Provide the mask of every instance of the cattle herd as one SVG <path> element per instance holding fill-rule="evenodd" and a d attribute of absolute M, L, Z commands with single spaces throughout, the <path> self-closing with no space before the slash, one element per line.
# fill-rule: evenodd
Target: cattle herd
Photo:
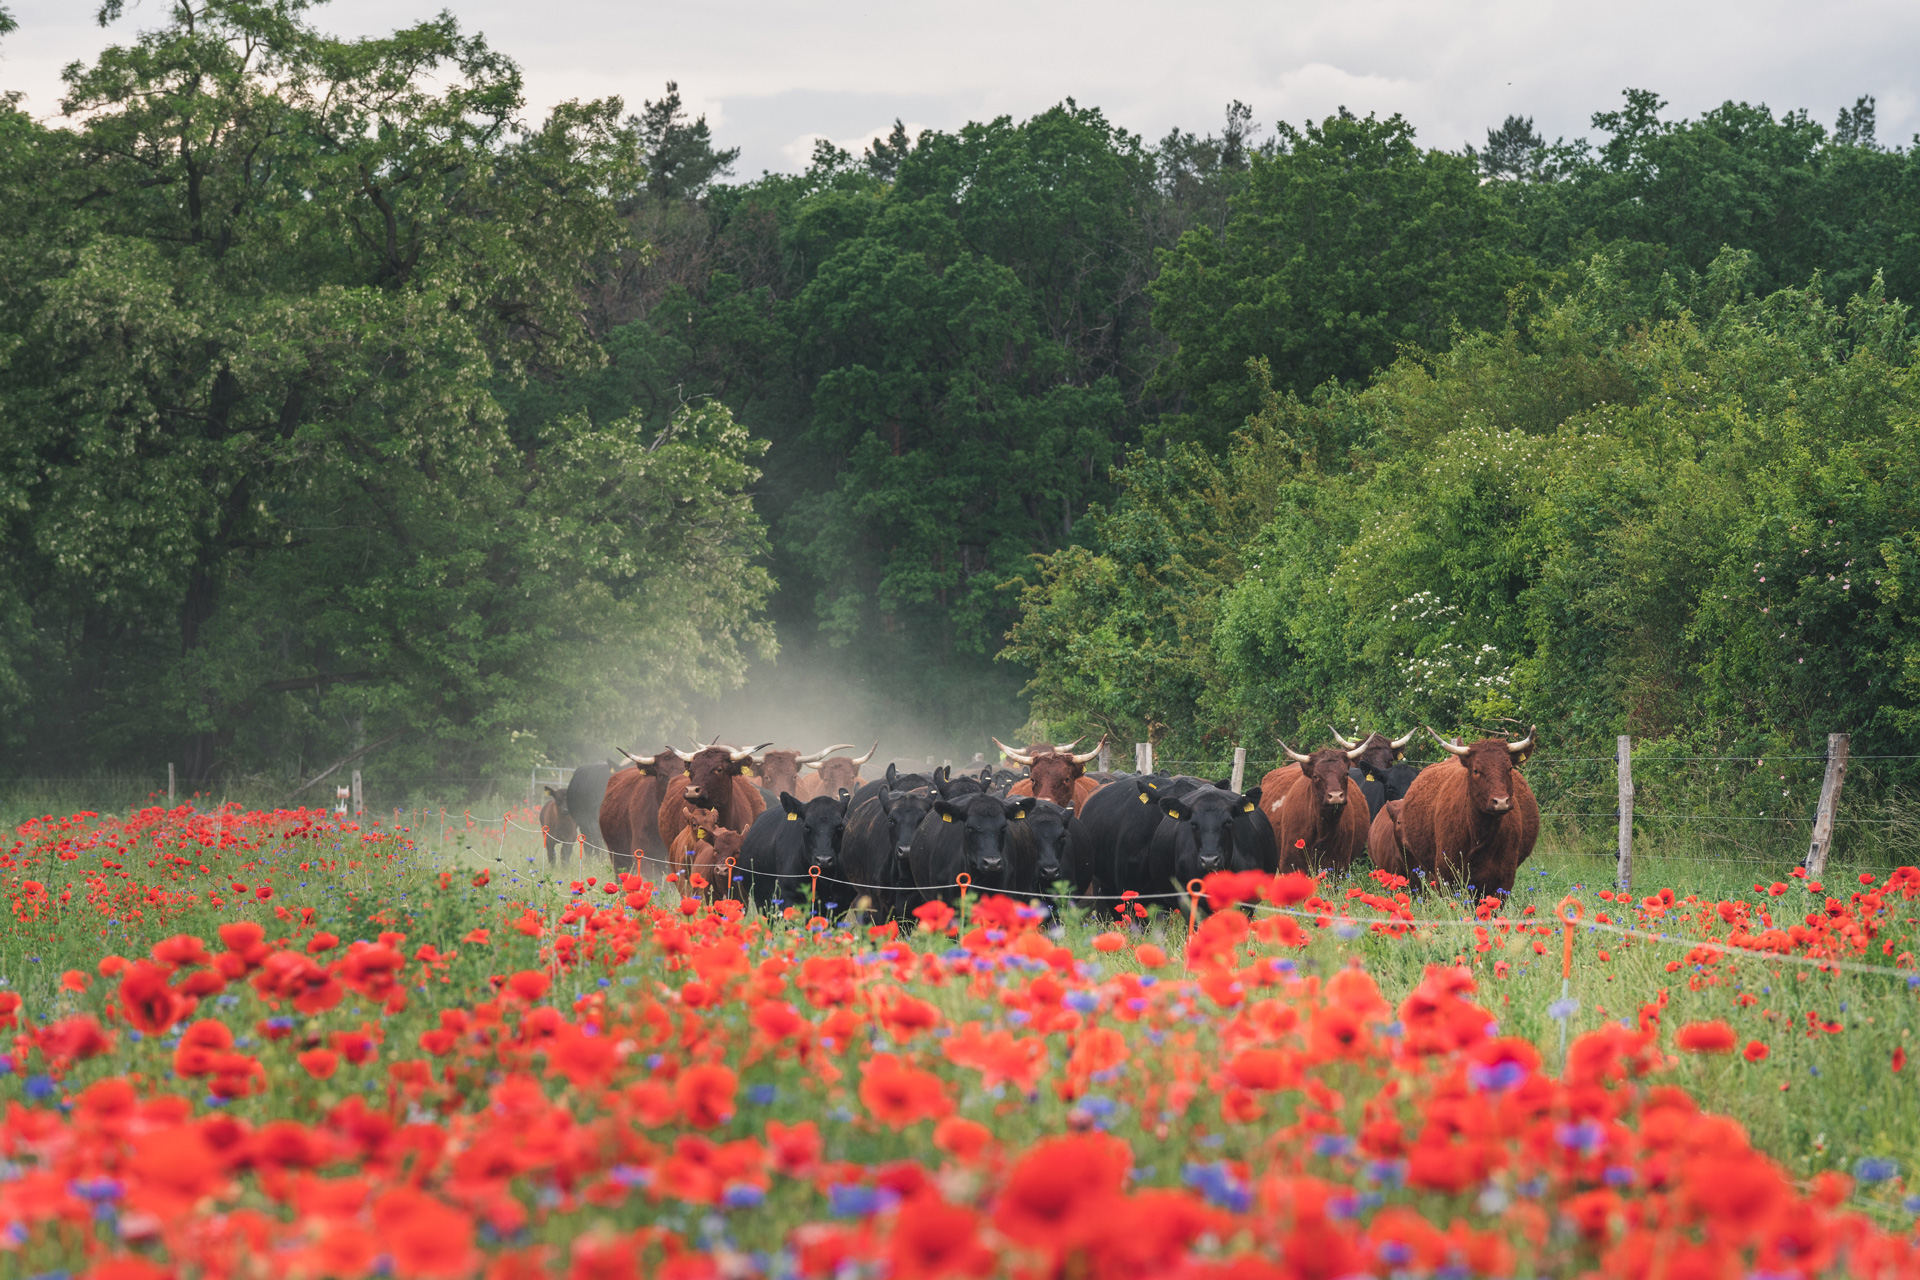
<path fill-rule="evenodd" d="M 1170 899 L 1192 880 L 1216 871 L 1346 871 L 1357 862 L 1423 883 L 1469 886 L 1478 895 L 1508 892 L 1539 834 L 1539 806 L 1520 772 L 1537 739 L 1486 738 L 1468 745 L 1434 736 L 1447 755 L 1435 765 L 1416 767 L 1403 759 L 1414 732 L 1393 740 L 1377 732 L 1353 742 L 1335 731 L 1335 745 L 1304 754 L 1282 744 L 1287 760 L 1244 793 L 1221 781 L 1181 775 L 1086 771 L 1099 752 L 1075 752 L 1076 743 L 1012 748 L 994 739 L 1009 766 L 956 774 L 949 768 L 862 778 L 878 744 L 860 757 L 836 756 L 846 743 L 813 752 L 712 744 L 688 753 L 668 745 L 652 755 L 577 768 L 564 788 L 550 788 L 540 817 L 550 866 L 568 860 L 577 841 L 610 857 L 613 871 L 674 880 L 687 891 L 774 906 L 812 904 L 827 912 L 856 910 L 880 918 L 900 916 L 931 900 L 955 900 L 963 890 L 1039 897 L 1064 892 L 1086 903 Z"/>

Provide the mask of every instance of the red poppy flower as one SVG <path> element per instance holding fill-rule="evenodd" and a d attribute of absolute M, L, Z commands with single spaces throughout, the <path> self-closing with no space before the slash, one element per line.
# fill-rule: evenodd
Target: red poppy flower
<path fill-rule="evenodd" d="M 922 1194 L 907 1202 L 900 1210 L 889 1245 L 890 1274 L 902 1280 L 931 1280 L 935 1277 L 984 1275 L 993 1269 L 995 1258 L 978 1240 L 979 1215 L 970 1210 L 947 1203 L 934 1194 Z"/>
<path fill-rule="evenodd" d="M 950 1113 L 953 1106 L 940 1079 L 931 1073 L 909 1065 L 893 1054 L 880 1053 L 873 1056 L 864 1068 L 859 1093 L 862 1102 L 877 1119 L 896 1130 L 924 1119 L 936 1119 Z"/>
<path fill-rule="evenodd" d="M 1770 1053 L 1770 1047 L 1763 1042 L 1756 1040 L 1750 1040 L 1743 1051 L 1743 1056 L 1747 1062 L 1757 1063 L 1766 1059 Z"/>
<path fill-rule="evenodd" d="M 680 1073 L 674 1085 L 675 1100 L 686 1123 L 701 1128 L 714 1128 L 729 1121 L 733 1115 L 737 1079 L 732 1069 L 720 1064 L 700 1064 Z"/>
<path fill-rule="evenodd" d="M 1685 1024 L 1677 1031 L 1676 1042 L 1679 1048 L 1688 1053 L 1724 1053 L 1732 1051 L 1737 1041 L 1736 1033 L 1729 1024 L 1721 1020 L 1712 1020 Z"/>
<path fill-rule="evenodd" d="M 997 1228 L 1014 1241 L 1038 1247 L 1068 1248 L 1082 1245 L 1109 1225 L 1109 1211 L 1119 1196 L 1132 1158 L 1126 1143 L 1107 1134 L 1091 1133 L 1044 1140 L 1033 1147 L 1018 1163 L 1007 1178 L 993 1219 Z"/>

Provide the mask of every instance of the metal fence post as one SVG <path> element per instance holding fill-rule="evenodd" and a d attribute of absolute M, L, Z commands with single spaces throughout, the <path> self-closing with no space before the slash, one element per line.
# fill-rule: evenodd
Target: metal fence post
<path fill-rule="evenodd" d="M 1806 866 L 1810 877 L 1817 880 L 1823 875 L 1830 848 L 1836 812 L 1848 764 L 1850 748 L 1849 734 L 1844 733 L 1829 734 L 1825 775 L 1816 814 Z"/>
<path fill-rule="evenodd" d="M 1246 751 L 1245 747 L 1234 747 L 1233 760 L 1230 782 L 1230 788 L 1237 793 L 1244 790 Z"/>
<path fill-rule="evenodd" d="M 1634 788 L 1631 770 L 1631 736 L 1621 734 L 1617 740 L 1618 804 L 1618 860 L 1616 886 L 1619 891 L 1631 892 L 1632 868 L 1633 809 Z"/>

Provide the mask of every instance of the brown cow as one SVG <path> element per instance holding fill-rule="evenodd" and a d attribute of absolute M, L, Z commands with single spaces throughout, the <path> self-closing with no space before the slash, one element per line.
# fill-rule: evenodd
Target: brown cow
<path fill-rule="evenodd" d="M 1085 776 L 1085 765 L 1095 759 L 1107 740 L 1104 735 L 1093 751 L 1081 754 L 1071 751 L 1079 740 L 1062 745 L 1037 744 L 1024 753 L 1016 751 L 995 738 L 991 739 L 1008 759 L 1029 769 L 1029 776 L 1013 784 L 1008 793 L 1008 797 L 1033 796 L 1079 812 L 1086 800 L 1103 784 Z"/>
<path fill-rule="evenodd" d="M 734 886 L 727 882 L 729 874 L 727 863 L 730 858 L 737 870 L 741 865 L 740 852 L 744 833 L 721 828 L 713 828 L 710 833 L 711 840 L 696 843 L 688 878 L 691 887 L 693 876 L 698 876 L 707 885 L 701 891 L 709 902 L 716 897 L 734 897 L 736 893 Z"/>
<path fill-rule="evenodd" d="M 1386 802 L 1371 824 L 1368 835 L 1368 851 L 1370 860 L 1376 868 L 1404 878 L 1408 873 L 1401 827 L 1401 817 L 1406 801 L 1398 799 Z"/>
<path fill-rule="evenodd" d="M 796 750 L 767 750 L 761 755 L 756 770 L 764 799 L 768 804 L 776 803 L 778 795 L 784 793 L 800 796 L 804 783 L 800 775 L 801 767 L 820 761 L 835 751 L 852 748 L 852 744 L 837 744 L 810 755 L 804 755 Z"/>
<path fill-rule="evenodd" d="M 862 783 L 859 768 L 869 761 L 877 749 L 877 740 L 866 754 L 858 758 L 836 757 L 828 758 L 812 766 L 817 772 L 801 780 L 798 798 L 804 801 L 824 796 L 829 797 L 837 796 L 840 791 L 857 792 Z"/>
<path fill-rule="evenodd" d="M 566 808 L 564 793 L 551 786 L 545 786 L 547 798 L 542 805 L 539 815 L 543 844 L 550 867 L 569 858 L 578 837 L 578 829 Z"/>
<path fill-rule="evenodd" d="M 687 765 L 687 774 L 670 782 L 657 812 L 661 837 L 669 843 L 686 825 L 683 808 L 684 801 L 692 800 L 717 812 L 716 824 L 743 833 L 767 806 L 752 778 L 742 776 L 752 765 L 754 754 L 770 744 L 755 748 L 738 749 L 712 744 L 693 754 L 679 753 Z"/>
<path fill-rule="evenodd" d="M 682 806 L 687 825 L 674 837 L 669 848 L 667 869 L 670 874 L 685 875 L 693 866 L 693 851 L 695 846 L 706 841 L 718 821 L 715 810 L 702 808 L 688 801 Z"/>
<path fill-rule="evenodd" d="M 1269 810 L 1281 871 L 1330 869 L 1343 873 L 1366 848 L 1370 813 L 1354 785 L 1350 803 L 1350 765 L 1354 754 L 1331 747 L 1306 755 L 1280 744 L 1294 766 L 1272 770 L 1262 782 L 1261 795 Z M 1282 795 L 1278 804 L 1265 801 L 1270 784 Z"/>
<path fill-rule="evenodd" d="M 685 774 L 685 766 L 675 748 L 668 746 L 655 756 L 641 757 L 622 750 L 634 764 L 611 774 L 598 814 L 601 833 L 617 875 L 633 871 L 637 859 L 644 859 L 640 868 L 651 880 L 660 881 L 669 846 L 659 831 L 658 818 L 661 797 L 671 781 Z"/>
<path fill-rule="evenodd" d="M 1541 826 L 1537 801 L 1517 768 L 1533 751 L 1537 735 L 1532 731 L 1518 742 L 1488 737 L 1465 747 L 1435 737 L 1455 760 L 1423 770 L 1409 789 L 1400 818 L 1401 837 L 1408 866 L 1434 880 L 1469 884 L 1478 894 L 1510 893 L 1518 867 L 1532 852 Z"/>

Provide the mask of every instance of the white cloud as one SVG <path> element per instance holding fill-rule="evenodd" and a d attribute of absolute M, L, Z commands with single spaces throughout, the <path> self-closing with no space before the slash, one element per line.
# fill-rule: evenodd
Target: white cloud
<path fill-rule="evenodd" d="M 524 66 L 531 102 L 540 109 L 565 98 L 619 93 L 633 110 L 675 78 L 692 110 L 705 112 L 723 144 L 743 146 L 740 173 L 805 166 L 814 136 L 867 142 L 873 122 L 907 115 L 941 129 L 1001 114 L 1023 117 L 1070 96 L 1153 140 L 1175 125 L 1199 131 L 1217 128 L 1227 99 L 1248 101 L 1261 125 L 1321 117 L 1343 104 L 1360 114 L 1403 112 L 1429 144 L 1456 148 L 1512 113 L 1531 115 L 1547 137 L 1591 134 L 1590 114 L 1615 106 L 1624 87 L 1652 88 L 1672 101 L 1672 114 L 1693 114 L 1731 98 L 1808 111 L 1825 123 L 1862 92 L 1879 95 L 1881 140 L 1902 141 L 1920 127 L 1920 107 L 1911 54 L 1920 44 L 1920 7 L 1905 0 L 1621 0 L 1604 7 L 1503 0 L 1193 0 L 1171 9 L 1161 0 L 1110 0 L 1096 11 L 1083 4 L 974 0 L 964 5 L 884 0 L 717 0 L 695 5 L 637 6 L 612 0 L 548 0 L 537 7 L 500 0 L 461 0 L 456 13 Z M 163 4 L 136 5 L 107 33 L 94 28 L 81 0 L 10 0 L 21 29 L 0 43 L 0 87 L 26 90 L 30 111 L 56 110 L 59 66 L 162 19 Z M 340 34 L 368 33 L 433 16 L 447 0 L 339 0 L 311 11 L 316 24 Z"/>

